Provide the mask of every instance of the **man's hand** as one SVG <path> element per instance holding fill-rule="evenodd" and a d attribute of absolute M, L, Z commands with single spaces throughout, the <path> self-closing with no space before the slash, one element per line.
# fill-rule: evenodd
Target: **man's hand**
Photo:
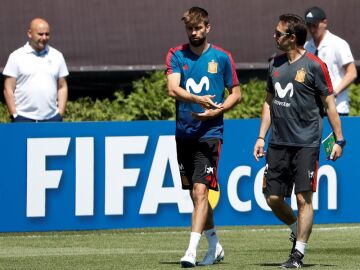
<path fill-rule="evenodd" d="M 335 161 L 339 158 L 341 157 L 343 150 L 343 149 L 340 145 L 336 144 L 334 144 L 330 157 L 330 160 Z"/>
<path fill-rule="evenodd" d="M 207 109 L 213 109 L 215 108 L 220 109 L 222 108 L 222 104 L 218 104 L 213 101 L 213 100 L 215 97 L 215 95 L 206 95 L 202 96 L 197 96 L 197 98 L 196 103 L 197 103 L 203 108 L 206 110 Z"/>
<path fill-rule="evenodd" d="M 205 109 L 205 111 L 200 113 L 192 113 L 192 117 L 197 120 L 202 121 L 208 120 L 212 118 L 216 117 L 224 112 L 223 111 L 222 109 Z"/>
<path fill-rule="evenodd" d="M 261 158 L 265 156 L 264 147 L 265 143 L 264 139 L 260 138 L 258 138 L 255 144 L 253 153 L 254 157 L 257 160 L 255 161 L 259 161 L 259 158 Z"/>

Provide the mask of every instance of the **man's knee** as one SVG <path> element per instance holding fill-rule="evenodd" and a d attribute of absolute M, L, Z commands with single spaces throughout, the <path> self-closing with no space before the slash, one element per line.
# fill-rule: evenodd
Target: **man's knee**
<path fill-rule="evenodd" d="M 273 195 L 269 195 L 266 197 L 266 201 L 269 207 L 272 208 L 277 206 L 281 204 L 284 200 L 283 196 Z"/>
<path fill-rule="evenodd" d="M 313 192 L 309 191 L 307 192 L 301 192 L 297 194 L 296 195 L 297 202 L 298 208 L 299 209 L 312 205 L 312 198 Z"/>
<path fill-rule="evenodd" d="M 192 197 L 194 201 L 199 201 L 197 202 L 204 201 L 208 202 L 208 189 L 206 185 L 198 183 L 195 183 L 193 186 L 192 193 Z"/>

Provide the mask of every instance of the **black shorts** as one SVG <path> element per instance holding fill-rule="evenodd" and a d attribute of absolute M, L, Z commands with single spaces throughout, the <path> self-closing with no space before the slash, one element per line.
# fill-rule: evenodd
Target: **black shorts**
<path fill-rule="evenodd" d="M 218 191 L 217 169 L 222 143 L 221 139 L 216 138 L 212 138 L 196 140 L 187 140 L 176 138 L 177 156 L 183 189 L 192 189 L 194 183 L 203 183 L 210 189 Z"/>
<path fill-rule="evenodd" d="M 317 184 L 317 177 L 319 154 L 319 148 L 300 147 L 273 145 L 269 145 L 266 157 L 267 162 L 264 174 L 263 192 L 266 196 L 271 195 L 283 195 L 286 197 L 290 197 L 293 189 L 295 183 L 295 194 L 302 192 L 311 191 L 315 192 Z"/>

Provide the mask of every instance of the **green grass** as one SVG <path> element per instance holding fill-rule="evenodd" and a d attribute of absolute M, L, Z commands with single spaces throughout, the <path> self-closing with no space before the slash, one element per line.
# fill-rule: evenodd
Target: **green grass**
<path fill-rule="evenodd" d="M 32 233 L 10 234 L 6 233 L 0 234 L 0 269 L 95 269 L 180 269 L 179 260 L 182 256 L 187 246 L 189 238 L 189 232 L 187 228 L 160 228 L 157 229 L 121 230 Z M 287 258 L 291 245 L 288 239 L 289 229 L 284 226 L 258 226 L 237 227 L 218 227 L 218 234 L 225 251 L 225 261 L 217 265 L 199 268 L 203 269 L 275 269 Z M 307 250 L 304 264 L 307 269 L 360 269 L 360 224 L 340 224 L 338 225 L 315 225 Z M 206 240 L 202 238 L 198 254 L 198 260 L 205 254 L 207 246 Z"/>

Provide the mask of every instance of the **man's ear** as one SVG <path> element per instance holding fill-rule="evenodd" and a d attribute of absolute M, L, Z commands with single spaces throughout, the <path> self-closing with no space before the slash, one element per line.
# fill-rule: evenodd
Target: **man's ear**
<path fill-rule="evenodd" d="M 296 41 L 296 37 L 295 34 L 291 34 L 289 38 L 292 42 Z"/>
<path fill-rule="evenodd" d="M 210 22 L 206 27 L 206 33 L 209 33 L 211 28 Z"/>
<path fill-rule="evenodd" d="M 326 29 L 328 23 L 327 19 L 325 19 L 320 22 L 323 23 L 325 26 Z"/>

